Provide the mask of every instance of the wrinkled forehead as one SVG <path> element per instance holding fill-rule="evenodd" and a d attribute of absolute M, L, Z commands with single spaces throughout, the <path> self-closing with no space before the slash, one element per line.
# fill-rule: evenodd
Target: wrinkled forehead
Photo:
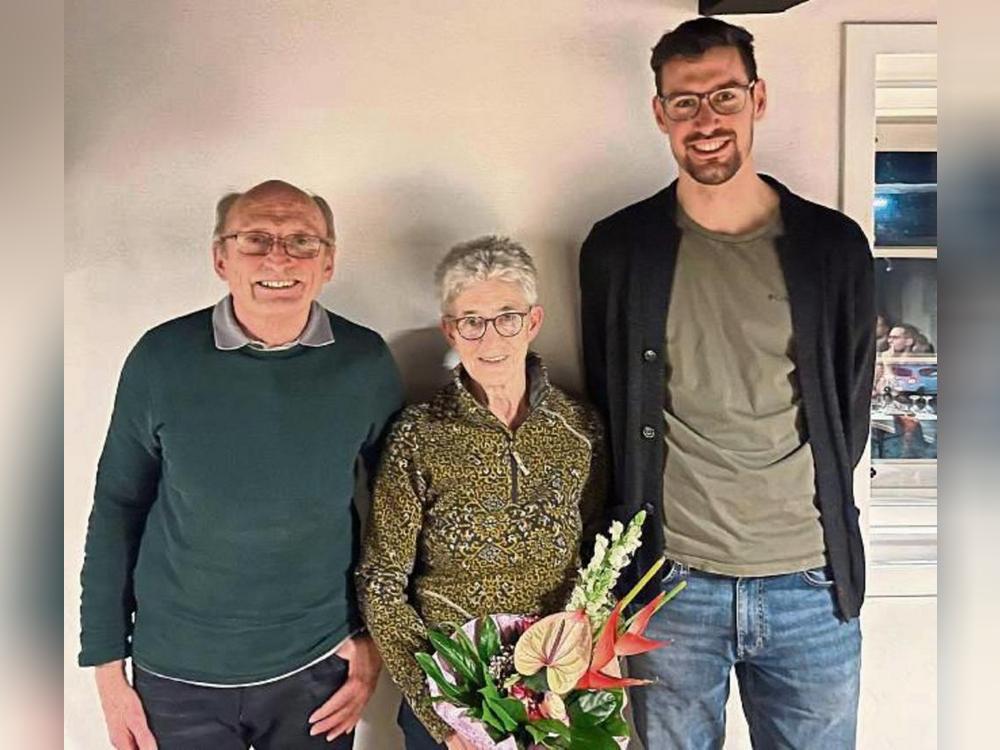
<path fill-rule="evenodd" d="M 661 73 L 662 90 L 666 94 L 676 92 L 702 92 L 730 84 L 745 84 L 749 82 L 739 51 L 736 47 L 722 46 L 709 49 L 702 56 L 691 58 L 679 56 L 671 58 L 662 66 Z"/>
<path fill-rule="evenodd" d="M 287 190 L 270 190 L 257 192 L 251 191 L 241 196 L 233 205 L 228 213 L 226 223 L 228 228 L 251 228 L 256 225 L 268 225 L 287 226 L 291 230 L 307 231 L 320 236 L 326 236 L 327 232 L 326 222 L 321 211 L 313 199 L 304 193 Z"/>

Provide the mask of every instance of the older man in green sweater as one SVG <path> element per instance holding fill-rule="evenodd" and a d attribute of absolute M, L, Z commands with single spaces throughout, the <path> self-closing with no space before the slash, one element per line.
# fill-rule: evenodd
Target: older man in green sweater
<path fill-rule="evenodd" d="M 111 741 L 115 748 L 259 748 L 351 747 L 354 729 L 382 666 L 370 639 L 362 633 L 351 584 L 357 549 L 358 518 L 353 500 L 358 459 L 372 467 L 386 425 L 403 402 L 393 358 L 379 335 L 322 308 L 314 299 L 334 272 L 333 216 L 326 202 L 284 182 L 270 181 L 219 201 L 213 248 L 214 268 L 231 290 L 217 305 L 159 325 L 144 335 L 126 359 L 98 472 L 83 567 L 81 666 L 93 666 Z M 133 684 L 126 678 L 125 659 L 133 658 Z"/>

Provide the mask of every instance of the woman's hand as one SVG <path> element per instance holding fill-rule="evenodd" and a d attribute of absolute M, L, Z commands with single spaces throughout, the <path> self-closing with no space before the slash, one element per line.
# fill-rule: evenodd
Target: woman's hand
<path fill-rule="evenodd" d="M 445 744 L 448 750 L 477 750 L 474 746 L 466 741 L 457 734 L 453 732 L 445 738 Z"/>

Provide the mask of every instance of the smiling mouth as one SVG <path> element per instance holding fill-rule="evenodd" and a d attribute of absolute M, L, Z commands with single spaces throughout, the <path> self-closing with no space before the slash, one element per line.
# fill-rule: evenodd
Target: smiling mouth
<path fill-rule="evenodd" d="M 255 282 L 256 285 L 267 289 L 288 289 L 299 283 L 297 280 L 266 280 Z"/>
<path fill-rule="evenodd" d="M 697 153 L 709 155 L 719 152 L 731 141 L 726 137 L 724 138 L 716 138 L 697 141 L 690 144 L 690 148 Z"/>
<path fill-rule="evenodd" d="M 502 362 L 508 359 L 508 355 L 500 355 L 492 357 L 478 357 L 479 360 L 487 364 L 497 364 Z"/>

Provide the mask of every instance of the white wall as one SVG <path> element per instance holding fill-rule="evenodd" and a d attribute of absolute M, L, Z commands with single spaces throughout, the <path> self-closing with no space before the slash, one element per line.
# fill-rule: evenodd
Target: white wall
<path fill-rule="evenodd" d="M 676 174 L 668 151 L 650 116 L 649 50 L 664 30 L 694 15 L 695 0 L 409 0 L 258 2 L 229 0 L 146 3 L 80 0 L 66 7 L 66 82 L 65 475 L 66 497 L 65 734 L 68 748 L 104 748 L 102 722 L 89 671 L 77 670 L 78 576 L 93 477 L 121 361 L 140 333 L 160 321 L 212 303 L 225 292 L 209 268 L 209 239 L 214 201 L 224 192 L 277 176 L 327 196 L 337 214 L 339 255 L 335 279 L 320 298 L 327 305 L 382 332 L 394 350 L 413 394 L 422 397 L 441 375 L 430 269 L 450 244 L 487 232 L 507 233 L 525 243 L 539 262 L 548 317 L 538 344 L 558 383 L 579 388 L 576 270 L 577 249 L 593 221 L 658 189 Z M 812 200 L 838 204 L 841 22 L 935 20 L 934 0 L 813 0 L 782 15 L 735 17 L 755 32 L 760 73 L 768 82 L 771 110 L 755 136 L 757 164 Z M 370 712 L 360 748 L 393 748 L 394 695 L 386 684 Z"/>

